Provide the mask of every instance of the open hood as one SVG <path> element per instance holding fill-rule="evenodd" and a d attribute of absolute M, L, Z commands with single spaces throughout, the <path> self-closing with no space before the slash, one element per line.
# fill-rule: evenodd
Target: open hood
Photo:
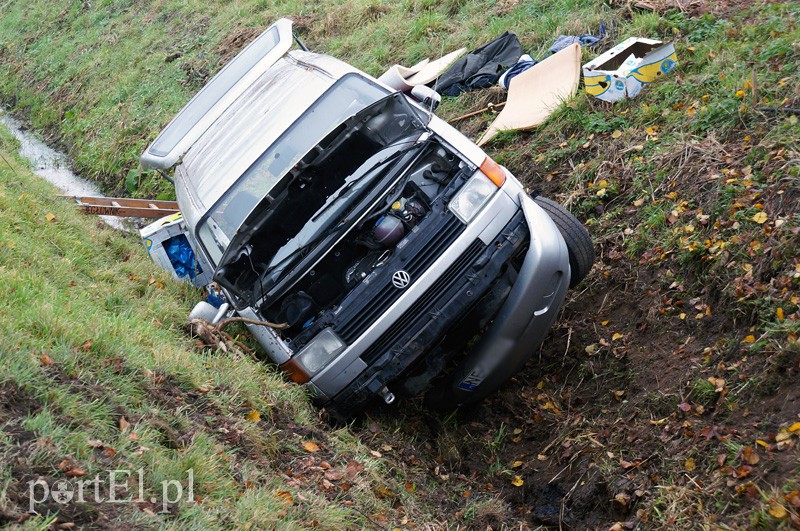
<path fill-rule="evenodd" d="M 232 103 L 266 71 L 292 47 L 292 21 L 284 18 L 279 20 L 246 47 L 205 85 L 161 132 L 145 151 L 140 159 L 142 167 L 149 169 L 167 169 L 176 164 L 198 139 L 225 111 Z"/>

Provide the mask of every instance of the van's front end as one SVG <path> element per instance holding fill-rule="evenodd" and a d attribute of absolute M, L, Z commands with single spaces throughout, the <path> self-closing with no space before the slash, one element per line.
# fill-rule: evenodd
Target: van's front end
<path fill-rule="evenodd" d="M 518 371 L 548 331 L 564 299 L 571 277 L 569 252 L 554 221 L 526 193 L 519 181 L 460 133 L 407 98 L 338 60 L 305 52 L 288 52 L 284 41 L 290 29 L 278 23 L 272 50 L 263 45 L 272 63 L 246 85 L 216 96 L 231 99 L 187 143 L 176 132 L 185 109 L 153 144 L 166 135 L 173 149 L 143 157 L 143 164 L 158 168 L 175 165 L 177 199 L 190 227 L 194 246 L 215 268 L 214 278 L 238 313 L 255 321 L 286 323 L 282 330 L 259 324 L 247 324 L 270 358 L 294 380 L 311 388 L 319 403 L 346 417 L 377 396 L 390 403 L 397 393 L 412 395 L 427 391 L 435 406 L 449 408 L 481 399 Z"/>

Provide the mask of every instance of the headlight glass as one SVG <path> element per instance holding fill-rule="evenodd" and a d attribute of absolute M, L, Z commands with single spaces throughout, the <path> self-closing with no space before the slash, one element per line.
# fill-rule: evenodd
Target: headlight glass
<path fill-rule="evenodd" d="M 297 356 L 298 360 L 306 370 L 310 376 L 323 368 L 338 354 L 345 348 L 345 344 L 330 328 L 326 328 L 321 332 L 303 348 Z"/>
<path fill-rule="evenodd" d="M 458 192 L 449 204 L 449 208 L 459 219 L 465 223 L 469 223 L 471 220 L 481 209 L 499 188 L 487 177 L 479 172 L 474 175 Z"/>

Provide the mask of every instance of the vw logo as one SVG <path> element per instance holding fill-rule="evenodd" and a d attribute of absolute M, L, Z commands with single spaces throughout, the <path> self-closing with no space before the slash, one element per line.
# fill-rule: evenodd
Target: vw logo
<path fill-rule="evenodd" d="M 410 275 L 406 271 L 402 270 L 397 270 L 392 276 L 392 283 L 395 287 L 399 289 L 403 289 L 407 287 L 410 283 Z"/>

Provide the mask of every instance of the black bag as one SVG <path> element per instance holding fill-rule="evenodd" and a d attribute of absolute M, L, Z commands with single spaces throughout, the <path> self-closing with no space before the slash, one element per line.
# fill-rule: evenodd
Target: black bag
<path fill-rule="evenodd" d="M 443 74 L 439 78 L 437 82 L 431 84 L 439 93 L 450 96 L 455 96 L 463 92 L 487 88 L 497 83 L 501 74 L 516 63 L 522 54 L 521 44 L 513 33 L 506 32 L 496 39 L 472 51 L 457 61 Z"/>

